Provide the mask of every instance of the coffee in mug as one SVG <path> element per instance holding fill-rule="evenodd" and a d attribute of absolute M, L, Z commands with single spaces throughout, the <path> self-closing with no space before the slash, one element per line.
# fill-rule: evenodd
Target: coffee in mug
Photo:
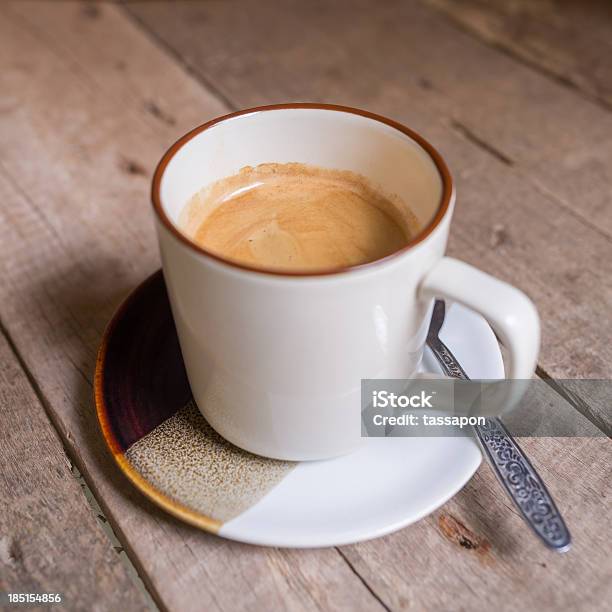
<path fill-rule="evenodd" d="M 362 175 L 346 170 L 329 169 L 300 163 L 264 163 L 254 167 L 246 166 L 236 174 L 206 186 L 192 197 L 181 213 L 179 225 L 185 234 L 201 247 L 219 256 L 244 265 L 280 271 L 320 272 L 367 263 L 384 258 L 407 245 L 420 229 L 415 215 L 398 196 L 384 194 L 382 188 L 374 186 Z"/>

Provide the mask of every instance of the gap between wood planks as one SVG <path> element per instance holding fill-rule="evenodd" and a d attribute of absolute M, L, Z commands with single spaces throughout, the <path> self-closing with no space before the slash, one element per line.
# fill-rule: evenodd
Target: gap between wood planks
<path fill-rule="evenodd" d="M 33 391 L 43 407 L 52 426 L 56 431 L 74 477 L 81 484 L 84 497 L 101 529 L 110 541 L 136 587 L 144 594 L 147 601 L 152 610 L 165 610 L 165 607 L 153 588 L 149 588 L 142 575 L 146 576 L 146 572 L 140 572 L 132 560 L 129 550 L 129 543 L 126 538 L 118 535 L 117 527 L 106 517 L 111 515 L 103 507 L 87 478 L 83 475 L 85 472 L 78 458 L 71 453 L 63 442 L 64 437 L 70 439 L 71 435 L 68 430 L 63 436 L 61 427 L 53 417 L 53 413 L 49 408 L 49 403 L 17 348 L 9 332 L 0 317 L 0 332 L 6 340 L 15 358 L 25 375 Z M 84 378 L 91 387 L 91 382 L 85 375 Z M 77 474 L 73 473 L 76 467 Z"/>
<path fill-rule="evenodd" d="M 516 163 L 512 158 L 480 137 L 471 129 L 463 123 L 451 117 L 449 123 L 450 127 L 475 146 L 481 150 L 492 156 L 502 163 L 510 167 L 515 168 L 515 171 L 521 172 L 520 168 L 517 168 Z M 585 225 L 598 234 L 605 240 L 612 243 L 610 236 L 597 225 L 575 212 L 574 208 L 558 195 L 536 181 L 531 177 L 527 177 L 531 185 L 540 193 L 552 199 L 568 213 L 573 216 L 576 220 Z"/>
<path fill-rule="evenodd" d="M 480 137 L 471 129 L 463 123 L 451 117 L 449 123 L 450 127 L 475 146 L 504 164 L 515 169 L 515 171 L 521 172 L 520 168 L 517 168 L 516 162 L 502 151 L 490 144 L 485 140 Z M 597 225 L 575 212 L 574 208 L 558 195 L 538 182 L 532 177 L 527 177 L 531 185 L 540 193 L 552 199 L 568 213 L 578 221 L 598 234 L 605 240 L 612 243 L 610 236 Z"/>
<path fill-rule="evenodd" d="M 155 31 L 150 28 L 137 14 L 129 10 L 129 2 L 122 2 L 121 7 L 126 16 L 138 27 L 158 46 L 170 56 L 193 78 L 200 83 L 222 101 L 228 108 L 228 112 L 239 110 L 240 106 L 224 93 L 200 71 L 195 69 L 179 52 Z M 573 406 L 580 413 L 599 429 L 608 436 L 612 435 L 612 429 L 601 419 L 587 402 L 568 389 L 561 383 L 552 379 L 539 364 L 536 370 L 536 375 L 545 380 L 554 391 Z M 475 146 L 488 155 L 507 166 L 515 167 L 515 162 L 505 153 L 486 142 L 461 122 L 451 118 L 450 127 Z M 595 226 L 579 216 L 557 196 L 553 194 L 549 194 L 565 209 L 608 241 L 610 237 Z M 451 22 L 453 26 L 463 31 L 465 28 L 439 9 L 435 8 L 436 12 L 442 13 L 447 21 Z M 570 89 L 579 91 L 583 94 L 574 84 L 563 80 L 563 85 L 567 85 Z M 545 77 L 558 81 L 554 73 L 543 72 Z M 430 0 L 421 0 L 426 5 L 431 7 Z M 535 65 L 525 64 L 540 72 Z M 542 187 L 534 183 L 534 187 L 541 191 Z M 487 41 L 477 38 L 486 45 Z M 491 44 L 490 46 L 497 49 L 497 45 Z M 513 59 L 517 59 L 514 54 L 510 54 Z M 469 32 L 474 38 L 474 32 Z"/>
<path fill-rule="evenodd" d="M 554 391 L 570 404 L 572 407 L 586 418 L 601 431 L 609 437 L 612 436 L 612 430 L 597 415 L 593 413 L 589 405 L 579 396 L 560 382 L 551 377 L 539 364 L 536 368 L 536 375 L 540 378 Z"/>
<path fill-rule="evenodd" d="M 607 112 L 612 112 L 612 104 L 602 97 L 591 93 L 567 77 L 557 73 L 538 63 L 523 56 L 504 44 L 487 38 L 478 31 L 457 18 L 449 8 L 438 0 L 420 0 L 421 3 L 437 12 L 449 25 L 485 46 L 495 50 L 546 78 L 570 90 L 586 100 L 595 103 Z M 452 118 L 450 123 L 451 127 L 460 133 L 471 142 L 510 167 L 516 165 L 514 160 L 478 136 L 464 124 Z M 568 212 L 587 225 L 605 239 L 610 241 L 610 237 L 595 224 L 589 222 L 583 217 L 575 213 L 574 208 L 550 191 L 536 182 L 531 182 L 535 187 L 557 201 Z M 599 427 L 600 419 L 595 415 L 591 418 L 591 412 L 582 413 Z M 608 435 L 612 435 L 612 430 L 604 425 L 603 429 Z M 546 375 L 547 380 L 552 378 Z M 564 388 L 561 384 L 558 388 Z"/>
<path fill-rule="evenodd" d="M 156 611 L 160 609 L 155 603 L 139 574 L 112 527 L 87 481 L 77 466 L 76 461 L 64 443 L 60 429 L 54 420 L 52 414 L 48 409 L 48 402 L 24 361 L 3 322 L 0 317 L 0 333 L 5 339 L 16 361 L 23 372 L 33 392 L 43 407 L 46 415 L 52 426 L 58 434 L 58 438 L 70 468 L 71 473 L 79 485 L 87 505 L 94 516 L 99 527 L 108 539 L 135 586 L 144 596 L 151 610 Z"/>
<path fill-rule="evenodd" d="M 152 611 L 156 611 L 160 610 L 139 574 L 136 568 L 130 559 L 115 532 L 109 520 L 100 506 L 84 475 L 78 469 L 71 459 L 65 446 L 64 451 L 70 464 L 72 473 L 74 477 L 80 485 L 84 496 L 92 512 L 95 516 L 99 525 L 113 546 L 113 548 L 126 568 L 129 575 L 139 591 L 143 594 L 149 607 Z"/>
<path fill-rule="evenodd" d="M 578 94 L 587 100 L 597 105 L 608 112 L 612 111 L 612 104 L 604 97 L 586 90 L 567 76 L 560 74 L 536 61 L 522 55 L 500 41 L 495 41 L 484 36 L 476 29 L 463 22 L 453 14 L 452 9 L 438 0 L 420 0 L 421 3 L 439 13 L 447 22 L 458 30 L 487 46 L 501 53 L 552 81 Z"/>
<path fill-rule="evenodd" d="M 478 41 L 485 46 L 492 48 L 548 79 L 572 91 L 587 100 L 596 104 L 607 112 L 612 111 L 612 106 L 604 97 L 591 93 L 570 79 L 518 53 L 510 47 L 485 37 L 476 29 L 464 23 L 454 15 L 451 9 L 436 0 L 420 0 L 423 4 L 439 13 L 451 26 Z M 545 381 L 554 391 L 568 402 L 581 414 L 608 436 L 612 436 L 612 428 L 605 423 L 592 409 L 588 403 L 574 393 L 563 384 L 550 376 L 539 364 L 536 369 L 536 375 Z M 513 160 L 484 141 L 461 123 L 453 120 L 450 125 L 474 144 L 504 163 L 513 167 Z M 575 213 L 572 207 L 563 202 L 557 195 L 544 188 L 548 196 L 553 198 L 569 212 L 584 222 L 587 221 Z M 609 236 L 594 224 L 588 223 L 589 227 L 609 241 Z M 534 183 L 535 187 L 540 190 L 544 189 L 541 185 Z"/>

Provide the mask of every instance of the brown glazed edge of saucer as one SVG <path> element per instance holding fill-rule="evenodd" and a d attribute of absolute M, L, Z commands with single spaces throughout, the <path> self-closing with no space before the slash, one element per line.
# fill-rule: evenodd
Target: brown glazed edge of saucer
<path fill-rule="evenodd" d="M 174 500 L 149 483 L 130 463 L 124 454 L 130 443 L 137 434 L 141 437 L 153 429 L 157 423 L 155 420 L 146 424 L 138 431 L 134 426 L 127 435 L 117 435 L 117 422 L 121 417 L 110 410 L 118 401 L 125 401 L 121 394 L 125 389 L 115 383 L 115 376 L 121 377 L 123 362 L 130 355 L 120 354 L 127 344 L 129 346 L 130 334 L 134 335 L 133 320 L 139 308 L 144 308 L 146 312 L 152 304 L 146 304 L 147 298 L 160 300 L 162 309 L 170 313 L 169 305 L 165 309 L 163 299 L 168 300 L 162 271 L 158 270 L 150 276 L 135 289 L 130 294 L 118 308 L 103 334 L 96 361 L 94 384 L 94 398 L 97 415 L 103 437 L 115 461 L 128 480 L 149 499 L 172 515 L 192 525 L 212 533 L 217 534 L 223 523 L 218 520 L 197 512 Z M 171 380 L 170 389 L 174 383 L 183 394 L 187 393 L 188 397 L 178 398 L 176 409 L 190 399 L 191 395 L 183 367 L 179 348 L 178 359 L 179 367 L 169 374 L 177 380 Z M 159 423 L 172 414 L 157 413 Z M 154 359 L 155 355 L 145 350 L 143 354 Z M 170 315 L 170 324 L 174 329 L 174 324 Z M 155 333 L 148 334 L 155 340 Z M 119 356 L 119 362 L 112 361 Z M 161 322 L 167 326 L 168 322 Z"/>

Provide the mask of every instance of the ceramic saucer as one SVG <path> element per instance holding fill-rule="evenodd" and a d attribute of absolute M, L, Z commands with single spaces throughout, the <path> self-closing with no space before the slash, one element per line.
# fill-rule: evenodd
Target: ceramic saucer
<path fill-rule="evenodd" d="M 465 485 L 480 464 L 481 454 L 474 440 L 468 436 L 445 438 L 369 438 L 354 454 L 327 461 L 292 463 L 256 457 L 227 443 L 211 429 L 192 402 L 162 274 L 158 271 L 135 290 L 119 309 L 105 332 L 97 361 L 95 387 L 96 405 L 103 435 L 119 467 L 136 487 L 168 512 L 192 524 L 223 537 L 254 544 L 289 547 L 319 547 L 345 544 L 381 536 L 413 523 L 442 505 Z M 473 378 L 503 378 L 503 364 L 495 337 L 484 319 L 456 304 L 450 307 L 441 336 Z M 424 369 L 437 370 L 433 356 L 425 354 Z"/>

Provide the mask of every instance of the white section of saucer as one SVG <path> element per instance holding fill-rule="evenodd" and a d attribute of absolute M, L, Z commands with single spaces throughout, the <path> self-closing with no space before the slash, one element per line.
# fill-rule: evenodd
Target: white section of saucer
<path fill-rule="evenodd" d="M 480 464 L 481 453 L 474 439 L 468 435 L 454 438 L 368 438 L 360 449 L 349 455 L 331 460 L 301 463 L 258 503 L 236 518 L 224 524 L 219 531 L 219 536 L 253 544 L 286 547 L 320 547 L 341 545 L 378 537 L 400 529 L 428 515 L 457 493 L 470 479 Z M 472 378 L 502 378 L 504 374 L 502 357 L 494 334 L 484 319 L 455 303 L 448 310 L 441 336 Z M 427 350 L 424 359 L 424 371 L 439 371 L 432 355 Z"/>

